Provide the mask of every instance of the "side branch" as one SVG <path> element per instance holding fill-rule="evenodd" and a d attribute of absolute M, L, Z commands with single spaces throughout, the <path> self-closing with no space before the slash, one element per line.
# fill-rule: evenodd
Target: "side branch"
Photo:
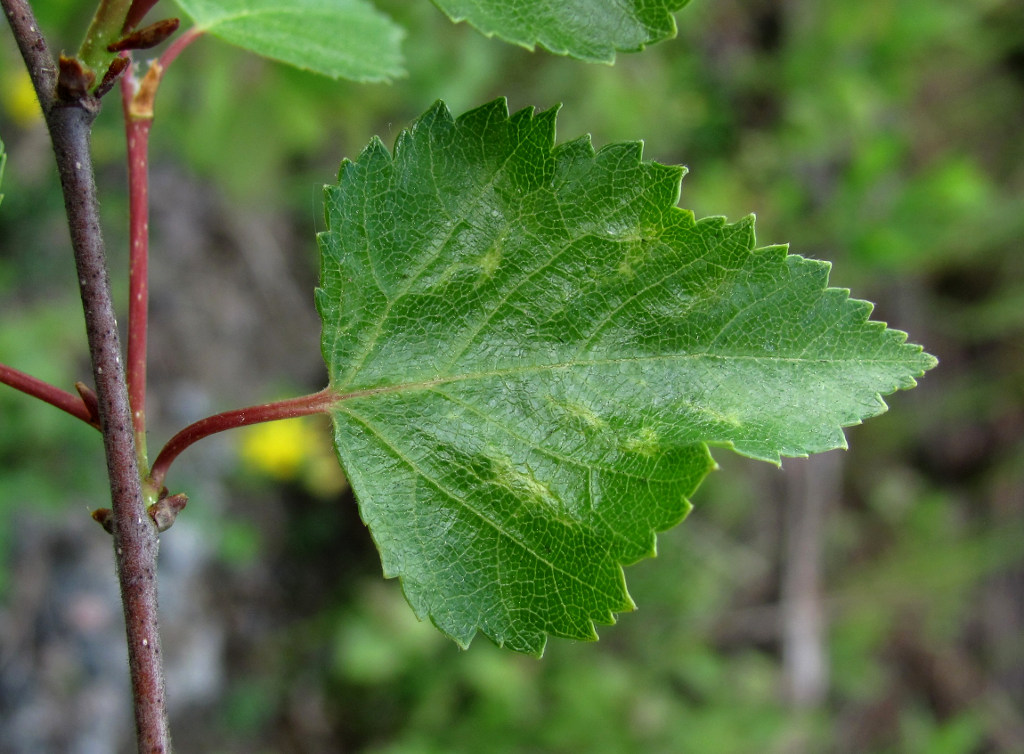
<path fill-rule="evenodd" d="M 142 116 L 134 112 L 133 104 L 138 86 L 131 72 L 121 80 L 123 113 L 125 122 L 128 164 L 130 248 L 128 333 L 127 352 L 127 381 L 138 457 L 142 465 L 146 461 L 146 403 L 148 312 L 148 268 L 149 238 L 148 153 L 149 137 L 152 124 L 152 108 Z"/>
<path fill-rule="evenodd" d="M 149 483 L 158 490 L 162 487 L 169 467 L 179 454 L 195 442 L 216 433 L 242 426 L 327 412 L 338 400 L 338 396 L 329 387 L 317 393 L 292 399 L 234 410 L 208 417 L 192 424 L 180 431 L 170 439 L 161 451 L 152 467 Z"/>
<path fill-rule="evenodd" d="M 26 394 L 44 401 L 93 426 L 99 428 L 98 421 L 82 397 L 71 394 L 39 379 L 13 368 L 0 364 L 0 383 L 5 384 Z"/>
<path fill-rule="evenodd" d="M 99 4 L 85 36 L 78 55 L 87 68 L 99 73 L 111 59 L 111 55 L 107 48 L 109 44 L 116 41 L 122 34 L 133 0 L 100 0 Z"/>

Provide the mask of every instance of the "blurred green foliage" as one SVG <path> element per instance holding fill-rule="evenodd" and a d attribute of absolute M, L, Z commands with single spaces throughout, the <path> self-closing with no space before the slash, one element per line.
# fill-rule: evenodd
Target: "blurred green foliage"
<path fill-rule="evenodd" d="M 506 46 L 448 22 L 429 3 L 378 3 L 410 31 L 405 48 L 410 76 L 392 86 L 337 84 L 254 58 L 212 40 L 200 40 L 169 70 L 157 104 L 153 162 L 179 162 L 247 208 L 289 206 L 299 225 L 322 229 L 319 187 L 376 132 L 387 142 L 439 97 L 457 113 L 501 95 L 515 108 L 563 103 L 561 133 L 592 132 L 596 144 L 643 138 L 647 158 L 690 166 L 680 203 L 700 215 L 757 213 L 762 242 L 790 241 L 796 253 L 835 261 L 832 281 L 878 303 L 877 317 L 909 331 L 943 362 L 912 394 L 892 398 L 893 411 L 850 433 L 842 496 L 830 509 L 825 558 L 831 682 L 824 704 L 798 713 L 784 702 L 777 622 L 780 522 L 775 476 L 733 459 L 695 496 L 696 510 L 682 527 L 659 537 L 659 559 L 632 567 L 629 584 L 640 611 L 601 631 L 597 646 L 554 642 L 542 662 L 502 653 L 480 640 L 464 654 L 410 616 L 395 584 L 367 575 L 316 571 L 321 594 L 256 648 L 202 731 L 207 751 L 521 752 L 1010 752 L 1024 749 L 1024 597 L 1024 302 L 1024 6 L 1018 0 L 898 0 L 888 3 L 723 0 L 693 3 L 677 15 L 680 36 L 606 68 Z M 0 124 L 10 155 L 0 216 L 0 360 L 66 386 L 86 372 L 74 288 L 57 199 L 48 176 L 29 178 L 17 147 L 32 135 L 5 115 Z M 7 532 L 25 505 L 75 506 L 104 497 L 95 432 L 9 391 L 0 391 L 0 532 Z M 343 544 L 367 535 L 329 499 L 286 519 L 302 535 L 281 550 L 295 568 L 314 568 Z M 40 20 L 59 48 L 74 49 L 84 22 L 78 0 L 39 3 Z M 115 106 L 106 108 L 94 134 L 102 176 L 117 175 L 122 144 Z M 281 532 L 245 530 L 226 546 L 228 571 L 252 568 L 253 550 Z M 0 75 L 19 62 L 5 36 Z M 296 721 L 315 707 L 319 739 Z M 109 195 L 103 211 L 115 219 L 124 199 Z M 120 219 L 108 224 L 116 247 Z M 266 495 L 294 495 L 288 484 Z M 306 730 L 305 746 L 286 743 Z"/>

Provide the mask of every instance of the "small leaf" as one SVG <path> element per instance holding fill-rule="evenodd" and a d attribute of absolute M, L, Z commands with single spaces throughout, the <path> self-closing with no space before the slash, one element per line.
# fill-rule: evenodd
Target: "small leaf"
<path fill-rule="evenodd" d="M 587 137 L 554 146 L 555 112 L 509 114 L 501 100 L 453 119 L 440 102 L 398 137 L 393 156 L 375 139 L 354 162 L 344 161 L 337 185 L 326 188 L 328 231 L 320 236 L 322 348 L 337 399 L 332 411 L 336 448 L 382 557 L 385 575 L 399 577 L 412 608 L 464 646 L 479 629 L 500 645 L 540 653 L 548 635 L 595 639 L 594 623 L 612 623 L 615 613 L 632 608 L 620 567 L 655 554 L 655 533 L 679 522 L 690 509 L 689 497 L 713 465 L 707 446 L 714 443 L 768 461 L 846 446 L 841 428 L 886 410 L 880 395 L 907 387 L 936 361 L 883 324 L 868 321 L 871 305 L 827 285 L 828 264 L 787 254 L 783 246 L 756 248 L 752 218 L 728 225 L 722 217 L 699 220 L 676 206 L 683 169 L 642 161 L 640 143 L 612 144 L 595 153 Z"/>
<path fill-rule="evenodd" d="M 683 7 L 689 0 L 434 0 L 435 4 L 455 22 L 467 21 L 487 36 L 494 36 L 531 49 L 538 43 L 556 54 L 563 54 L 593 62 L 613 63 L 616 51 L 637 51 L 652 43 L 676 36 L 676 25 L 671 13 Z"/>
<path fill-rule="evenodd" d="M 56 89 L 58 101 L 65 103 L 79 103 L 88 96 L 88 91 L 95 82 L 95 73 L 85 68 L 80 60 L 60 55 L 58 59 L 58 76 Z"/>
<path fill-rule="evenodd" d="M 195 22 L 198 29 L 264 56 L 332 77 L 364 82 L 386 81 L 405 74 L 399 45 L 405 32 L 366 0 L 177 0 L 178 4 Z"/>
<path fill-rule="evenodd" d="M 93 95 L 97 98 L 101 98 L 111 91 L 117 81 L 131 65 L 131 59 L 124 57 L 116 57 L 110 64 L 103 76 L 100 82 L 93 90 Z"/>
<path fill-rule="evenodd" d="M 151 49 L 167 40 L 178 28 L 180 24 L 180 19 L 174 18 L 169 18 L 152 23 L 143 28 L 129 32 L 113 43 L 107 46 L 107 50 L 113 52 L 119 51 Z"/>

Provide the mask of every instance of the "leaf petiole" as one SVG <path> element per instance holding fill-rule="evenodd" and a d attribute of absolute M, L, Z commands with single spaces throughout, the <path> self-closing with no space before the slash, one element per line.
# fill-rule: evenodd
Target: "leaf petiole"
<path fill-rule="evenodd" d="M 286 419 L 327 412 L 340 398 L 330 387 L 316 393 L 291 399 L 237 409 L 210 416 L 186 427 L 173 436 L 162 449 L 153 465 L 147 483 L 158 491 L 163 485 L 169 467 L 181 452 L 197 441 L 216 433 L 235 428 L 265 422 Z"/>
<path fill-rule="evenodd" d="M 179 54 L 193 42 L 204 34 L 204 30 L 199 28 L 193 27 L 172 42 L 160 57 L 158 62 L 162 69 L 166 70 L 167 67 L 177 58 Z"/>

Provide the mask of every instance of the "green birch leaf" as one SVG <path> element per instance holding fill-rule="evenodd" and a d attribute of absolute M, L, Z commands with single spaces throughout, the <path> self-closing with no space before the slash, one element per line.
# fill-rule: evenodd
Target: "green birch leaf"
<path fill-rule="evenodd" d="M 532 49 L 538 43 L 553 52 L 592 62 L 613 62 L 617 51 L 637 51 L 652 43 L 676 36 L 676 25 L 671 13 L 683 7 L 689 0 L 434 0 L 435 4 L 455 22 L 467 21 L 487 36 L 497 36 L 502 39 Z"/>
<path fill-rule="evenodd" d="M 332 77 L 364 82 L 386 81 L 404 74 L 400 43 L 405 31 L 366 0 L 175 0 L 200 30 L 261 55 Z"/>
<path fill-rule="evenodd" d="M 323 322 L 322 348 L 337 399 L 332 409 L 336 448 L 390 578 L 397 576 L 412 607 L 465 647 L 479 629 L 501 646 L 540 654 L 548 636 L 595 639 L 594 623 L 613 623 L 615 613 L 631 609 L 621 567 L 655 554 L 655 533 L 679 522 L 690 509 L 689 497 L 713 465 L 707 445 L 727 446 L 750 457 L 771 461 L 846 446 L 842 428 L 886 410 L 880 395 L 911 386 L 936 361 L 900 333 L 868 319 L 872 306 L 826 284 L 829 264 L 788 254 L 783 246 L 756 247 L 752 220 L 703 219 L 676 206 L 683 169 L 642 161 L 640 143 L 612 144 L 595 153 L 587 137 L 554 146 L 555 111 L 509 113 L 499 100 L 454 119 L 440 102 L 398 138 L 393 155 L 375 139 L 326 191 L 328 230 L 320 236 L 321 283 L 316 300 Z"/>

